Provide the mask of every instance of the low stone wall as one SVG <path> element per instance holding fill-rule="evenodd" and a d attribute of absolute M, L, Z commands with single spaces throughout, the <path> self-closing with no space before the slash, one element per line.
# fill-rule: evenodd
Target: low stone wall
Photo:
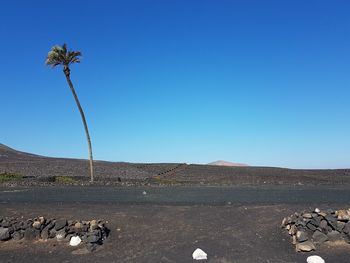
<path fill-rule="evenodd" d="M 296 251 L 300 252 L 301 251 L 306 252 L 316 250 L 317 245 L 327 241 L 333 242 L 334 241 L 344 241 L 350 244 L 350 209 L 346 210 L 340 210 L 336 211 L 332 210 L 322 211 L 317 208 L 313 211 L 299 213 L 295 213 L 290 216 L 283 219 L 281 227 L 287 230 L 292 237 L 292 242 L 296 247 Z"/>
<path fill-rule="evenodd" d="M 109 230 L 106 226 L 106 222 L 99 220 L 84 221 L 61 219 L 47 219 L 44 217 L 37 217 L 37 218 L 25 220 L 16 218 L 0 218 L 0 241 L 17 240 L 22 240 L 20 239 L 30 240 L 43 239 L 41 240 L 55 239 L 58 241 L 64 241 L 69 242 L 74 237 L 75 242 L 71 242 L 71 245 L 77 245 L 76 240 L 86 245 L 89 251 L 94 251 L 98 246 L 103 244 L 103 241 L 109 236 Z"/>

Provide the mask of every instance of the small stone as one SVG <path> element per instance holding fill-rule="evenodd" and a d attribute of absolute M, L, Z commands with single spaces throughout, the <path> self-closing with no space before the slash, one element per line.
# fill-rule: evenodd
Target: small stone
<path fill-rule="evenodd" d="M 341 240 L 341 236 L 340 232 L 334 230 L 330 232 L 327 234 L 327 236 L 330 241 L 334 241 Z"/>
<path fill-rule="evenodd" d="M 307 240 L 308 240 L 308 234 L 304 231 L 297 231 L 296 236 L 296 240 L 299 242 L 303 242 Z"/>
<path fill-rule="evenodd" d="M 51 238 L 55 238 L 56 236 L 57 231 L 53 228 L 50 230 L 49 231 L 49 236 L 47 237 Z"/>
<path fill-rule="evenodd" d="M 284 218 L 283 219 L 281 223 L 281 228 L 282 228 L 286 227 L 288 223 L 288 219 L 286 217 Z"/>
<path fill-rule="evenodd" d="M 327 234 L 326 236 L 324 233 L 323 233 L 317 230 L 317 232 L 316 230 L 312 236 L 312 240 L 313 238 L 314 243 L 319 244 L 320 244 L 328 240 Z"/>
<path fill-rule="evenodd" d="M 325 262 L 320 256 L 314 255 L 313 256 L 309 256 L 307 259 L 307 263 L 325 263 Z"/>
<path fill-rule="evenodd" d="M 89 234 L 86 239 L 86 242 L 92 243 L 96 243 L 100 241 L 100 237 L 98 235 L 94 234 Z"/>
<path fill-rule="evenodd" d="M 0 239 L 1 241 L 5 241 L 9 239 L 10 239 L 10 234 L 9 229 L 4 227 L 0 227 Z"/>
<path fill-rule="evenodd" d="M 74 226 L 70 226 L 68 227 L 67 228 L 67 233 L 70 234 L 78 233 L 76 228 Z"/>
<path fill-rule="evenodd" d="M 44 228 L 41 232 L 41 239 L 45 240 L 49 239 L 49 230 L 45 229 Z"/>
<path fill-rule="evenodd" d="M 145 191 L 142 192 L 143 195 L 147 195 L 147 192 Z"/>
<path fill-rule="evenodd" d="M 56 231 L 60 230 L 66 226 L 67 226 L 67 220 L 65 219 L 58 219 L 60 220 L 56 220 L 55 225 L 54 227 Z"/>
<path fill-rule="evenodd" d="M 327 213 L 323 212 L 319 212 L 318 214 L 323 217 L 324 217 L 328 214 Z"/>
<path fill-rule="evenodd" d="M 302 217 L 303 215 L 303 218 L 310 219 L 313 217 L 311 213 L 303 213 Z"/>
<path fill-rule="evenodd" d="M 63 241 L 65 238 L 66 237 L 66 233 L 64 229 L 62 230 L 61 230 L 56 233 L 56 237 L 57 241 Z"/>
<path fill-rule="evenodd" d="M 50 231 L 53 227 L 53 224 L 49 223 L 47 226 L 42 229 L 41 234 L 41 238 L 44 240 L 48 240 L 46 239 L 50 238 Z M 55 237 L 55 233 L 53 233 L 53 237 L 51 237 L 51 238 Z"/>
<path fill-rule="evenodd" d="M 34 228 L 27 228 L 24 233 L 24 239 L 29 240 L 33 240 L 40 236 L 40 231 Z"/>
<path fill-rule="evenodd" d="M 70 241 L 69 245 L 70 243 L 70 246 L 78 246 L 81 242 L 82 241 L 79 236 L 75 236 L 71 237 Z"/>
<path fill-rule="evenodd" d="M 80 222 L 78 222 L 74 224 L 74 226 L 77 230 L 81 230 L 83 228 L 83 224 Z"/>
<path fill-rule="evenodd" d="M 11 226 L 10 222 L 6 220 L 3 220 L 1 223 L 1 227 L 7 228 Z"/>
<path fill-rule="evenodd" d="M 34 221 L 32 225 L 32 227 L 34 227 L 36 229 L 40 229 L 42 224 L 41 223 L 40 221 Z"/>
<path fill-rule="evenodd" d="M 340 210 L 336 212 L 337 218 L 338 220 L 343 221 L 349 221 L 350 217 L 347 210 Z"/>
<path fill-rule="evenodd" d="M 350 234 L 350 222 L 349 222 L 345 224 L 342 231 L 346 234 Z"/>
<path fill-rule="evenodd" d="M 289 230 L 289 234 L 291 235 L 295 235 L 297 231 L 297 227 L 294 225 L 293 224 Z"/>
<path fill-rule="evenodd" d="M 314 246 L 313 242 L 309 241 L 304 241 L 306 242 L 298 243 L 296 246 L 296 251 L 299 252 L 308 252 L 314 250 L 315 250 L 315 246 Z"/>
<path fill-rule="evenodd" d="M 91 220 L 90 223 L 90 231 L 94 230 L 98 228 L 98 222 L 95 220 Z"/>
<path fill-rule="evenodd" d="M 325 220 L 326 220 L 330 223 L 332 223 L 337 221 L 337 217 L 336 219 L 333 215 L 328 214 L 325 218 Z"/>
<path fill-rule="evenodd" d="M 205 253 L 202 249 L 198 248 L 193 252 L 192 256 L 194 260 L 206 260 L 207 258 L 207 253 Z"/>
<path fill-rule="evenodd" d="M 321 212 L 319 208 L 315 208 L 314 212 L 319 213 Z"/>
<path fill-rule="evenodd" d="M 295 225 L 298 227 L 300 227 L 304 228 L 306 225 L 306 221 L 303 219 L 301 218 L 297 220 L 296 221 Z"/>
<path fill-rule="evenodd" d="M 17 241 L 22 239 L 24 235 L 21 231 L 17 231 L 15 232 L 14 232 L 12 236 L 13 240 L 16 240 Z"/>
<path fill-rule="evenodd" d="M 338 232 L 342 232 L 346 224 L 346 223 L 339 221 L 337 221 L 336 225 L 336 229 Z"/>
<path fill-rule="evenodd" d="M 319 226 L 322 230 L 326 230 L 328 225 L 328 222 L 325 220 L 321 220 Z"/>
<path fill-rule="evenodd" d="M 306 225 L 306 227 L 312 231 L 315 231 L 317 228 L 315 225 L 310 222 L 309 221 Z"/>
<path fill-rule="evenodd" d="M 29 220 L 31 219 L 27 220 L 28 221 L 24 222 L 25 226 L 25 229 L 30 228 L 32 227 L 33 221 L 34 220 Z"/>
<path fill-rule="evenodd" d="M 46 223 L 46 219 L 42 216 L 41 215 L 38 219 L 38 221 L 42 224 L 40 225 L 44 225 Z"/>

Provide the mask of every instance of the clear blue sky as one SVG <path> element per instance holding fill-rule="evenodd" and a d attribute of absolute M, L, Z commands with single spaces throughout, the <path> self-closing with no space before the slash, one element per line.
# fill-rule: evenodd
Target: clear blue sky
<path fill-rule="evenodd" d="M 82 158 L 88 158 L 88 149 L 81 119 L 61 68 L 53 70 L 43 64 L 47 53 L 53 45 L 67 42 L 70 47 L 83 53 L 82 64 L 72 66 L 72 79 L 86 114 L 92 140 L 95 159 L 137 162 L 174 162 L 205 163 L 219 159 L 256 165 L 301 168 L 333 168 L 350 167 L 350 1 L 289 1 L 175 0 L 82 1 L 12 0 L 2 2 L 0 10 L 1 60 L 0 69 L 1 113 L 0 142 L 14 148 L 43 155 Z"/>

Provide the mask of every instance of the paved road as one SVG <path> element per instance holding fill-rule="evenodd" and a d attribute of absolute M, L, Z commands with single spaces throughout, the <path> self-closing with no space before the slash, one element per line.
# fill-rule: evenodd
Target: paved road
<path fill-rule="evenodd" d="M 47 187 L 25 188 L 0 188 L 0 203 L 62 203 L 104 203 L 127 204 L 160 204 L 183 205 L 221 205 L 229 203 L 257 203 L 280 204 L 325 203 L 346 203 L 350 201 L 350 188 L 340 186 L 336 188 L 318 187 L 308 187 L 302 186 L 298 187 L 288 186 L 237 187 L 131 187 L 127 188 L 109 187 Z"/>

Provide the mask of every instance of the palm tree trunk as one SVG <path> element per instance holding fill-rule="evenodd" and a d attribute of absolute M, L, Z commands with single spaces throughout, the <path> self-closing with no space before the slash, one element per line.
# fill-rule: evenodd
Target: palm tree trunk
<path fill-rule="evenodd" d="M 83 110 L 81 106 L 78 98 L 74 88 L 72 82 L 70 78 L 70 69 L 67 67 L 64 68 L 64 73 L 66 77 L 67 81 L 72 92 L 76 103 L 78 108 L 81 115 L 81 116 L 85 130 L 86 135 L 88 143 L 89 151 L 90 170 L 90 174 L 91 178 L 90 181 L 92 182 L 94 181 L 93 164 L 93 159 L 92 150 L 91 141 L 89 133 L 87 124 Z"/>

